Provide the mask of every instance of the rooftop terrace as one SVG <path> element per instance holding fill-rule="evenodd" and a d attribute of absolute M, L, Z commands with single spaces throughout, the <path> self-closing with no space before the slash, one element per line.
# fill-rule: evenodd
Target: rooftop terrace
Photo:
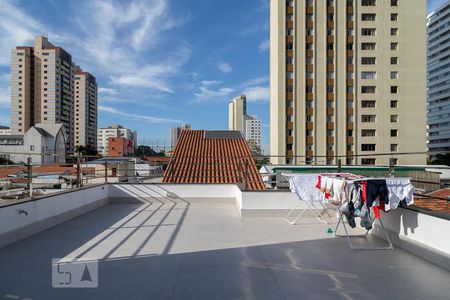
<path fill-rule="evenodd" d="M 327 225 L 310 218 L 300 225 L 293 226 L 277 215 L 269 204 L 270 211 L 250 217 L 243 215 L 244 207 L 250 208 L 251 197 L 257 198 L 263 203 L 268 201 L 265 197 L 291 198 L 292 194 L 262 191 L 242 193 L 235 185 L 108 184 L 79 190 L 0 208 L 0 239 L 19 240 L 0 249 L 0 299 L 381 299 L 449 299 L 450 273 L 444 269 L 397 247 L 393 250 L 381 251 L 356 251 L 348 249 L 347 240 L 328 234 L 327 229 L 335 224 L 336 220 L 332 211 Z M 51 262 L 53 258 L 99 259 L 98 289 L 51 288 Z M 370 234 L 367 239 L 358 239 L 360 243 L 384 244 L 385 242 Z M 50 228 L 28 237 L 26 231 L 38 231 Z M 18 209 L 26 209 L 29 215 L 17 214 Z M 416 233 L 425 225 L 420 218 Z M 3 221 L 14 227 L 5 230 Z M 7 232 L 21 233 L 21 237 L 13 236 Z M 51 209 L 53 215 L 42 216 Z"/>

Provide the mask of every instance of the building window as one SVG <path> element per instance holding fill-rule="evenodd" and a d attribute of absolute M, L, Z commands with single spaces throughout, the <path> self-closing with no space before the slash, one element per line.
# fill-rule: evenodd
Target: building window
<path fill-rule="evenodd" d="M 392 15 L 391 13 L 391 21 L 398 21 L 398 14 L 397 13 L 393 13 Z"/>
<path fill-rule="evenodd" d="M 393 123 L 397 123 L 398 121 L 398 115 L 391 115 L 390 117 L 390 121 Z"/>
<path fill-rule="evenodd" d="M 362 57 L 361 60 L 361 64 L 366 65 L 375 65 L 376 63 L 376 58 L 374 57 Z"/>
<path fill-rule="evenodd" d="M 392 71 L 390 74 L 391 79 L 398 79 L 398 72 L 396 71 Z"/>
<path fill-rule="evenodd" d="M 362 129 L 361 134 L 362 137 L 372 137 L 376 136 L 376 130 L 374 129 Z"/>
<path fill-rule="evenodd" d="M 287 85 L 286 88 L 286 92 L 289 93 L 293 93 L 293 86 L 291 85 Z"/>
<path fill-rule="evenodd" d="M 391 0 L 391 6 L 395 7 L 398 6 L 398 0 Z"/>
<path fill-rule="evenodd" d="M 364 165 L 375 165 L 376 163 L 376 159 L 372 158 L 362 158 L 361 160 L 361 164 Z"/>
<path fill-rule="evenodd" d="M 293 64 L 293 57 L 287 57 L 286 60 L 286 64 Z"/>
<path fill-rule="evenodd" d="M 372 123 L 376 122 L 376 116 L 374 115 L 362 115 L 361 117 L 361 121 L 364 123 Z"/>
<path fill-rule="evenodd" d="M 362 28 L 361 32 L 362 36 L 375 36 L 376 32 L 376 29 L 372 28 Z"/>
<path fill-rule="evenodd" d="M 398 144 L 392 144 L 390 145 L 390 149 L 393 153 L 394 152 L 398 151 Z"/>
<path fill-rule="evenodd" d="M 398 106 L 398 101 L 396 100 L 391 100 L 390 105 L 391 108 L 397 108 Z"/>
<path fill-rule="evenodd" d="M 361 144 L 361 151 L 375 151 L 376 147 L 376 144 Z"/>
<path fill-rule="evenodd" d="M 365 94 L 366 93 L 375 93 L 376 91 L 376 87 L 374 86 L 362 86 L 361 89 L 361 93 Z"/>
<path fill-rule="evenodd" d="M 370 13 L 371 14 L 367 13 L 363 13 L 361 16 L 361 20 L 364 21 L 375 21 L 376 19 L 376 14 Z"/>
<path fill-rule="evenodd" d="M 398 34 L 398 28 L 391 28 L 391 36 L 397 36 Z"/>
<path fill-rule="evenodd" d="M 361 79 L 376 79 L 376 72 L 363 71 L 362 73 L 361 71 Z"/>
<path fill-rule="evenodd" d="M 391 65 L 397 65 L 398 63 L 398 57 L 391 57 Z"/>
<path fill-rule="evenodd" d="M 292 50 L 293 48 L 293 43 L 288 43 L 287 42 L 286 47 L 288 50 Z"/>
<path fill-rule="evenodd" d="M 393 137 L 397 137 L 398 135 L 398 130 L 396 129 L 391 129 L 390 132 L 390 136 Z"/>
<path fill-rule="evenodd" d="M 293 72 L 287 72 L 286 75 L 287 79 L 293 79 L 294 77 L 294 76 Z"/>
<path fill-rule="evenodd" d="M 391 50 L 398 50 L 398 43 L 394 42 L 392 43 L 391 44 Z"/>
<path fill-rule="evenodd" d="M 376 0 L 362 0 L 362 6 L 376 6 Z"/>
<path fill-rule="evenodd" d="M 364 50 L 375 50 L 376 48 L 376 43 L 362 43 L 361 45 L 361 49 Z"/>
<path fill-rule="evenodd" d="M 390 88 L 390 92 L 393 94 L 397 94 L 398 92 L 398 86 L 391 86 Z"/>
<path fill-rule="evenodd" d="M 374 100 L 363 100 L 361 103 L 362 108 L 375 108 L 376 104 L 376 101 Z"/>

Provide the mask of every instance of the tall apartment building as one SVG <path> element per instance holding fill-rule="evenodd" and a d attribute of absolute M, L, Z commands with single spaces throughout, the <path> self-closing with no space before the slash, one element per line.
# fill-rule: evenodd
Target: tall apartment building
<path fill-rule="evenodd" d="M 133 130 L 124 127 L 118 124 L 113 125 L 106 128 L 102 128 L 98 129 L 97 136 L 97 150 L 101 155 L 105 156 L 109 156 L 108 148 L 109 142 L 109 138 L 123 137 L 130 141 L 132 141 L 135 148 L 137 145 L 137 132 Z"/>
<path fill-rule="evenodd" d="M 428 96 L 427 106 L 428 112 L 428 148 L 430 159 L 434 159 L 437 154 L 446 152 L 450 152 L 450 1 L 447 2 L 428 15 L 427 28 L 427 44 Z"/>
<path fill-rule="evenodd" d="M 23 135 L 30 127 L 38 123 L 47 124 L 62 124 L 65 128 L 67 139 L 66 151 L 69 153 L 73 151 L 75 134 L 74 129 L 74 78 L 77 67 L 72 60 L 72 56 L 62 48 L 51 44 L 45 36 L 35 36 L 34 47 L 19 46 L 12 50 L 11 55 L 11 129 L 13 134 Z"/>
<path fill-rule="evenodd" d="M 182 124 L 181 126 L 177 127 L 172 127 L 170 130 L 170 137 L 171 147 L 171 151 L 174 151 L 182 130 L 189 130 L 191 129 L 191 125 L 189 124 Z"/>
<path fill-rule="evenodd" d="M 241 131 L 243 134 L 245 131 L 245 126 L 246 104 L 246 97 L 245 95 L 241 95 L 236 97 L 230 102 L 228 107 L 229 111 L 229 130 L 234 130 Z"/>
<path fill-rule="evenodd" d="M 255 116 L 249 115 L 245 115 L 245 139 L 248 141 L 253 141 L 257 146 L 261 147 L 261 121 Z"/>
<path fill-rule="evenodd" d="M 273 163 L 284 164 L 331 164 L 336 163 L 336 156 L 347 156 L 342 158 L 342 164 L 388 164 L 391 157 L 399 164 L 426 164 L 426 154 L 399 155 L 404 152 L 426 152 L 426 118 L 425 114 L 426 80 L 425 76 L 426 64 L 425 40 L 426 0 L 308 0 L 286 1 L 270 0 L 270 149 Z M 394 153 L 389 156 L 376 156 L 381 153 Z M 323 158 L 313 159 L 315 155 Z"/>
<path fill-rule="evenodd" d="M 75 146 L 92 146 L 95 150 L 97 147 L 97 94 L 98 96 L 96 78 L 88 72 L 84 72 L 80 69 L 75 72 L 75 92 L 74 96 L 75 104 Z"/>

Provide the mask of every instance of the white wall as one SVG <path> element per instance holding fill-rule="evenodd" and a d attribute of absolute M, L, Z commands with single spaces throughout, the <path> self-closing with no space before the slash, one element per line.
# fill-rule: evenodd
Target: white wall
<path fill-rule="evenodd" d="M 0 247 L 24 238 L 78 216 L 107 203 L 108 195 L 108 186 L 98 186 L 75 191 L 62 193 L 55 195 L 49 196 L 18 204 L 0 208 Z M 19 213 L 20 210 L 25 210 L 29 215 Z"/>
<path fill-rule="evenodd" d="M 450 221 L 444 219 L 402 208 L 399 208 L 388 213 L 382 213 L 381 218 L 384 225 L 388 231 L 392 239 L 394 244 L 404 249 L 440 265 L 450 270 Z M 384 239 L 380 226 L 376 221 L 375 229 L 370 232 Z"/>
<path fill-rule="evenodd" d="M 139 184 L 135 185 L 131 184 L 114 184 L 109 187 L 110 189 L 109 195 L 110 199 L 115 199 L 128 198 L 136 196 L 144 198 L 163 198 L 167 197 L 189 199 L 210 199 L 217 198 L 233 200 L 240 197 L 240 190 L 236 185 L 230 184 L 161 184 Z"/>

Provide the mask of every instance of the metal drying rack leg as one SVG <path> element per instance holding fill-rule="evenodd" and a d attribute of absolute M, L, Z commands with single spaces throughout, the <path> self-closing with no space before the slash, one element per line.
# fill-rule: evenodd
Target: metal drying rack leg
<path fill-rule="evenodd" d="M 356 250 L 391 250 L 394 248 L 390 238 L 386 231 L 382 221 L 381 218 L 378 219 L 381 225 L 381 228 L 384 234 L 389 245 L 387 246 L 382 247 L 368 246 L 366 247 L 356 246 L 352 243 L 351 238 L 352 237 L 367 237 L 368 233 L 368 231 L 363 235 L 349 235 L 345 222 L 343 218 L 343 214 L 339 211 L 339 220 L 336 226 L 334 231 L 334 235 L 338 237 L 346 237 L 350 248 Z M 337 231 L 341 222 L 345 232 L 345 235 L 339 235 L 338 236 Z"/>

